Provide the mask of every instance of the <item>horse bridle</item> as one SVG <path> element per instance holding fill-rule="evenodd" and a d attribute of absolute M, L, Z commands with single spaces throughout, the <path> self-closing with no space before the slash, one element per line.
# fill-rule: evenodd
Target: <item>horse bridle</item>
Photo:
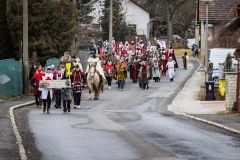
<path fill-rule="evenodd" d="M 93 62 L 89 64 L 89 70 L 90 76 L 94 76 L 94 75 L 96 72 L 96 64 L 98 63 L 95 62 Z M 92 73 L 91 68 L 94 67 L 94 71 Z"/>

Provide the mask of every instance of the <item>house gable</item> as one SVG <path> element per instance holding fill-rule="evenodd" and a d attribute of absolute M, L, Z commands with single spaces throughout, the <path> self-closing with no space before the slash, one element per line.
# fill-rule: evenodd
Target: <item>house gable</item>
<path fill-rule="evenodd" d="M 122 6 L 123 8 L 122 12 L 125 13 L 125 19 L 127 23 L 128 24 L 134 26 L 132 25 L 136 25 L 136 30 L 137 34 L 145 34 L 148 38 L 148 24 L 150 20 L 150 13 L 135 2 L 131 0 L 125 0 L 122 2 Z M 89 3 L 93 6 L 94 11 L 90 13 L 90 17 L 91 15 L 93 18 L 92 24 L 99 24 L 100 22 L 100 17 L 101 17 L 103 13 L 102 12 L 103 8 L 104 0 L 93 0 Z"/>
<path fill-rule="evenodd" d="M 236 12 L 237 4 L 239 4 L 240 2 L 240 0 L 214 0 L 210 2 L 209 3 L 209 11 L 208 15 L 209 23 L 216 23 L 227 22 L 234 18 L 236 16 Z M 199 17 L 201 22 L 204 22 L 206 18 L 206 5 L 200 0 L 199 5 Z"/>

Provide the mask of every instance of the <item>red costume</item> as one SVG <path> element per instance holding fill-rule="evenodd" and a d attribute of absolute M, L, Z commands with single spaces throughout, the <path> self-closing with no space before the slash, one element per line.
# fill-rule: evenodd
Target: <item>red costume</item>
<path fill-rule="evenodd" d="M 41 95 L 41 91 L 39 89 L 39 83 L 42 79 L 42 77 L 44 74 L 42 70 L 43 69 L 38 69 L 34 74 L 33 79 L 34 77 L 34 84 L 33 82 L 34 90 L 34 95 L 36 96 L 40 96 Z"/>

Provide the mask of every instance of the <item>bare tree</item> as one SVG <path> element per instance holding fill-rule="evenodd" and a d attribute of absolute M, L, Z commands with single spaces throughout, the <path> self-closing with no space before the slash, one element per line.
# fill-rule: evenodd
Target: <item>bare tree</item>
<path fill-rule="evenodd" d="M 163 30 L 166 26 L 167 30 L 167 34 L 168 44 L 169 46 L 173 41 L 173 33 L 177 31 L 174 26 L 176 24 L 183 26 L 179 28 L 188 28 L 185 26 L 190 26 L 192 16 L 191 7 L 188 6 L 194 5 L 194 0 L 134 0 L 138 3 L 143 5 L 141 6 L 147 6 L 147 9 L 151 12 L 152 16 L 152 20 L 153 19 L 160 22 L 155 24 L 161 24 L 162 27 L 155 27 L 159 29 L 157 30 Z M 165 26 L 164 24 L 166 21 L 167 25 Z M 183 33 L 180 34 L 184 35 Z M 194 9 L 193 12 L 194 14 Z"/>
<path fill-rule="evenodd" d="M 187 1 L 190 1 L 188 0 L 164 0 L 166 8 L 167 17 L 168 31 L 168 45 L 170 46 L 173 41 L 173 17 L 175 13 L 182 5 L 186 4 Z"/>

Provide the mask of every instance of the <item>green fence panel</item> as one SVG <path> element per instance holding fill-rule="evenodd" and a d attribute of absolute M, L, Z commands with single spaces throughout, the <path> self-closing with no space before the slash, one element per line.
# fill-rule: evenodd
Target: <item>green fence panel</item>
<path fill-rule="evenodd" d="M 0 60 L 0 99 L 8 98 L 17 96 L 22 95 L 23 86 L 22 81 L 22 62 L 13 60 L 12 59 L 8 59 L 6 60 Z M 1 83 L 2 80 L 5 83 Z"/>
<path fill-rule="evenodd" d="M 53 65 L 57 68 L 58 68 L 60 61 L 58 58 L 51 58 L 53 59 L 48 59 L 46 62 L 46 66 L 44 67 L 47 67 Z"/>

